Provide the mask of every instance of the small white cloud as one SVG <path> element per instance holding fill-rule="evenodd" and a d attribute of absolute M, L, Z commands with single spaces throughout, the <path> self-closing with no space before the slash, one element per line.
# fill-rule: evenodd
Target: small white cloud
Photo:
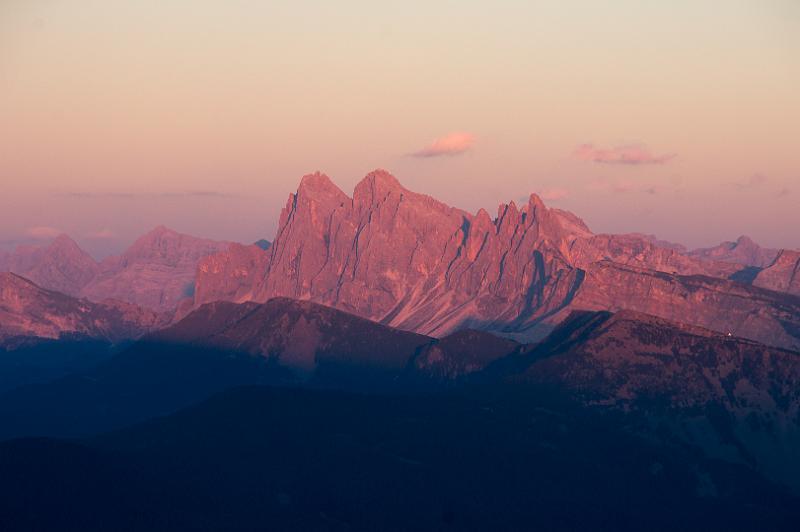
<path fill-rule="evenodd" d="M 658 165 L 663 164 L 676 157 L 676 154 L 665 154 L 657 155 L 650 152 L 646 146 L 639 144 L 628 145 L 611 148 L 601 148 L 597 147 L 592 144 L 585 144 L 578 146 L 573 155 L 580 160 L 604 164 L 619 165 Z"/>
<path fill-rule="evenodd" d="M 765 175 L 759 173 L 755 173 L 748 178 L 744 180 L 732 183 L 734 186 L 740 189 L 748 189 L 755 188 L 767 183 L 768 179 Z"/>
<path fill-rule="evenodd" d="M 651 195 L 657 195 L 669 192 L 671 190 L 678 191 L 681 187 L 669 187 L 665 185 L 657 184 L 648 185 L 635 180 L 629 179 L 595 178 L 586 185 L 587 190 L 595 192 L 612 193 L 618 194 L 627 193 L 639 193 Z"/>
<path fill-rule="evenodd" d="M 475 138 L 471 133 L 461 132 L 455 132 L 436 139 L 430 144 L 422 149 L 412 153 L 410 155 L 415 157 L 426 158 L 444 156 L 452 156 L 461 154 L 469 150 L 474 146 Z"/>
<path fill-rule="evenodd" d="M 100 230 L 87 233 L 85 237 L 92 239 L 108 239 L 113 238 L 117 235 L 114 232 L 107 228 L 105 228 Z"/>
<path fill-rule="evenodd" d="M 28 228 L 25 232 L 27 236 L 33 239 L 49 239 L 54 238 L 62 234 L 62 231 L 56 228 L 47 226 L 37 226 Z"/>
<path fill-rule="evenodd" d="M 600 192 L 626 193 L 634 190 L 635 186 L 630 180 L 611 180 L 603 178 L 596 178 L 587 185 L 587 189 L 591 191 Z"/>
<path fill-rule="evenodd" d="M 563 188 L 555 187 L 553 188 L 547 188 L 542 190 L 539 195 L 543 200 L 548 201 L 556 201 L 564 199 L 569 196 L 569 190 Z"/>

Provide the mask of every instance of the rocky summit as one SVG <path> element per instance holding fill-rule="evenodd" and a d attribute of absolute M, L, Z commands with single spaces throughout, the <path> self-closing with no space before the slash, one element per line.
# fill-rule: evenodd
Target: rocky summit
<path fill-rule="evenodd" d="M 80 248 L 76 242 L 66 235 L 62 234 L 45 246 L 23 245 L 18 246 L 4 257 L 0 255 L 0 272 L 6 271 L 15 273 L 26 278 L 43 287 L 70 295 L 77 295 L 89 284 L 99 271 L 98 265 L 93 258 Z"/>
<path fill-rule="evenodd" d="M 81 295 L 93 300 L 111 298 L 118 299 L 160 311 L 172 310 L 181 299 L 192 296 L 194 288 L 194 279 L 198 261 L 203 257 L 227 249 L 230 243 L 199 238 L 179 233 L 160 225 L 138 239 L 122 255 L 110 257 L 100 263 L 98 275 L 82 290 Z"/>

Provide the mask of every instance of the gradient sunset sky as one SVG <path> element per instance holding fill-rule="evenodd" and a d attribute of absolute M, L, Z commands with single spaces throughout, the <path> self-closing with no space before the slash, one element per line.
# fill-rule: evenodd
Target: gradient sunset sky
<path fill-rule="evenodd" d="M 138 235 L 160 224 L 195 235 L 248 242 L 274 235 L 280 208 L 303 174 L 321 169 L 349 194 L 357 181 L 377 166 L 392 171 L 405 186 L 474 212 L 539 191 L 550 205 L 575 211 L 597 232 L 644 232 L 692 246 L 710 245 L 745 234 L 770 247 L 800 247 L 800 1 L 752 1 L 419 1 L 91 0 L 0 0 L 0 245 L 47 240 L 56 232 L 67 232 L 98 257 L 120 250 Z"/>

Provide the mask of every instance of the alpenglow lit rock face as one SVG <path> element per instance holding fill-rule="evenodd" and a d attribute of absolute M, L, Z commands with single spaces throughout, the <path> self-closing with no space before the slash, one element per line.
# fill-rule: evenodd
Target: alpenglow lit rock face
<path fill-rule="evenodd" d="M 791 294 L 800 295 L 800 251 L 786 250 L 781 250 L 775 259 L 769 266 L 758 273 L 753 283 L 754 285 L 773 290 L 787 292 Z"/>
<path fill-rule="evenodd" d="M 424 334 L 442 336 L 458 329 L 469 328 L 495 332 L 527 341 L 539 339 L 573 309 L 635 310 L 682 321 L 784 347 L 800 348 L 800 298 L 724 280 L 742 266 L 689 256 L 672 247 L 660 246 L 649 237 L 638 235 L 594 235 L 576 215 L 547 207 L 533 194 L 525 205 L 501 204 L 494 219 L 483 209 L 474 215 L 405 189 L 390 173 L 378 169 L 361 180 L 350 198 L 321 173 L 306 175 L 283 209 L 274 242 L 262 258 L 253 251 L 234 250 L 207 257 L 200 262 L 194 303 L 198 304 L 216 300 L 263 301 L 278 296 L 309 300 L 345 310 L 386 324 Z"/>
<path fill-rule="evenodd" d="M 561 306 L 579 281 L 579 273 L 566 263 L 564 253 L 575 238 L 574 223 L 562 224 L 567 215 L 548 210 L 535 195 L 520 209 L 513 203 L 501 205 L 495 221 L 483 210 L 475 216 L 404 188 L 388 172 L 378 171 L 369 174 L 356 188 L 351 199 L 321 173 L 304 177 L 296 194 L 291 195 L 281 215 L 278 232 L 269 253 L 269 263 L 265 274 L 253 284 L 252 298 L 260 302 L 276 296 L 309 299 L 416 332 L 440 335 L 467 324 L 495 329 L 531 321 Z M 198 280 L 196 297 L 200 302 L 218 299 L 216 288 Z M 580 234 L 589 234 L 581 222 Z"/>
<path fill-rule="evenodd" d="M 254 299 L 253 288 L 266 274 L 269 261 L 269 253 L 256 244 L 246 246 L 234 243 L 230 245 L 227 251 L 207 256 L 200 260 L 196 275 L 196 285 L 203 288 L 194 294 L 194 302 L 196 306 L 219 300 L 238 302 L 245 301 L 250 301 Z"/>

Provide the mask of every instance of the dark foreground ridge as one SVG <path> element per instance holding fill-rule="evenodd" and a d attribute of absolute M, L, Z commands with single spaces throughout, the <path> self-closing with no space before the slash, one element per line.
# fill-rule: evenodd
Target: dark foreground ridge
<path fill-rule="evenodd" d="M 793 530 L 798 519 L 797 502 L 781 488 L 763 480 L 747 468 L 708 459 L 682 447 L 654 444 L 622 432 L 614 419 L 598 417 L 547 394 L 514 388 L 498 394 L 450 394 L 430 396 L 378 396 L 329 391 L 249 387 L 231 390 L 176 414 L 92 439 L 71 442 L 43 439 L 14 440 L 0 444 L 0 522 L 4 530 L 48 530 L 69 528 L 77 530 L 258 530 L 431 530 Z"/>
<path fill-rule="evenodd" d="M 800 354 L 634 312 L 573 312 L 540 344 L 522 344 L 479 331 L 463 330 L 440 339 L 403 331 L 309 301 L 275 298 L 263 304 L 216 302 L 198 308 L 173 326 L 147 336 L 90 369 L 51 381 L 27 385 L 0 394 L 0 438 L 26 438 L 7 441 L 0 449 L 0 496 L 5 522 L 22 529 L 50 529 L 57 516 L 81 529 L 160 528 L 254 529 L 268 522 L 278 529 L 406 530 L 543 528 L 550 530 L 752 529 L 760 523 L 771 530 L 792 529 L 800 459 L 797 454 Z M 68 442 L 40 437 L 79 438 Z"/>

